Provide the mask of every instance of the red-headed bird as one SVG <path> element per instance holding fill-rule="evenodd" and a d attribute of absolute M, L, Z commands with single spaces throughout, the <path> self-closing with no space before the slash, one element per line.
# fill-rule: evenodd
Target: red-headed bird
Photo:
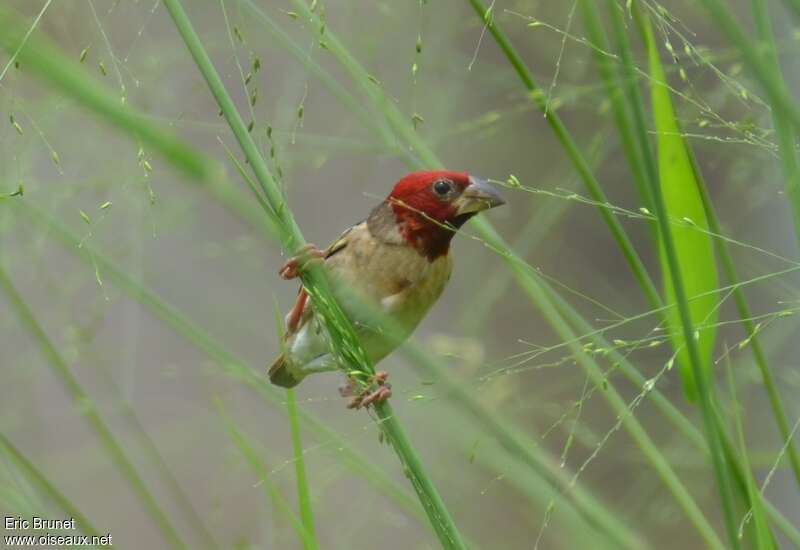
<path fill-rule="evenodd" d="M 449 254 L 450 241 L 458 229 L 478 212 L 504 204 L 497 191 L 484 181 L 463 172 L 431 171 L 411 173 L 397 182 L 388 197 L 374 208 L 366 220 L 349 228 L 324 252 L 309 244 L 300 255 L 290 259 L 279 271 L 284 279 L 294 279 L 310 260 L 322 261 L 332 282 L 334 294 L 345 313 L 353 323 L 368 358 L 376 365 L 410 335 L 442 292 L 451 274 L 452 260 Z M 296 303 L 286 318 L 285 350 L 274 362 L 269 371 L 270 382 L 283 387 L 293 387 L 309 374 L 340 368 L 330 351 L 326 332 L 313 310 L 305 290 L 301 287 Z M 368 391 L 363 391 L 350 402 L 350 407 L 361 407 L 391 396 L 385 373 L 377 373 Z M 388 339 L 381 330 L 371 329 L 362 304 L 366 304 L 391 317 L 401 332 Z"/>

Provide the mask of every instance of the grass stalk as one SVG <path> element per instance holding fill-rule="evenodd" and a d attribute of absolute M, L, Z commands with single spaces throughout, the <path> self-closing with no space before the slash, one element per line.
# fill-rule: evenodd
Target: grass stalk
<path fill-rule="evenodd" d="M 158 528 L 167 543 L 173 548 L 187 548 L 181 538 L 143 481 L 132 462 L 127 456 L 124 449 L 114 436 L 103 420 L 96 406 L 89 395 L 85 392 L 71 372 L 69 366 L 53 344 L 13 284 L 4 269 L 0 265 L 0 286 L 5 293 L 12 310 L 36 343 L 48 364 L 86 420 L 89 426 L 104 447 L 111 461 L 119 470 L 136 494 L 149 516 Z"/>
<path fill-rule="evenodd" d="M 287 410 L 291 434 L 298 496 L 301 522 L 309 536 L 303 538 L 304 550 L 311 550 L 319 547 L 314 526 L 313 512 L 307 479 L 303 449 L 295 394 L 294 390 L 290 389 L 286 391 L 287 401 Z"/>
<path fill-rule="evenodd" d="M 655 157 L 649 134 L 644 100 L 639 87 L 639 80 L 621 7 L 615 0 L 606 0 L 610 17 L 615 44 L 621 60 L 621 82 L 625 92 L 626 104 L 629 108 L 632 115 L 635 137 L 635 141 L 639 144 L 642 155 L 641 159 L 644 164 L 645 177 L 652 181 L 657 181 L 658 176 Z M 647 193 L 651 204 L 647 206 L 652 208 L 652 198 L 649 194 L 649 184 Z M 595 4 L 589 4 L 590 8 L 594 8 Z"/>
<path fill-rule="evenodd" d="M 614 120 L 618 130 L 624 154 L 630 166 L 638 192 L 647 208 L 651 208 L 653 203 L 650 187 L 646 181 L 657 176 L 647 163 L 649 155 L 649 140 L 642 141 L 631 118 L 629 107 L 631 103 L 627 89 L 631 84 L 636 85 L 635 75 L 620 75 L 606 52 L 610 51 L 595 2 L 591 0 L 578 0 L 588 37 L 592 44 L 597 47 L 592 48 L 593 57 L 603 82 L 606 95 L 610 103 Z M 623 83 L 624 79 L 634 78 L 633 81 Z"/>
<path fill-rule="evenodd" d="M 273 505 L 288 521 L 301 540 L 305 549 L 318 549 L 319 547 L 313 528 L 313 521 L 310 529 L 303 519 L 297 517 L 291 507 L 269 478 L 269 471 L 262 461 L 257 452 L 249 443 L 249 437 L 240 430 L 236 426 L 226 413 L 221 402 L 217 399 L 216 406 L 225 428 L 234 443 L 248 464 L 257 474 L 267 496 Z"/>
<path fill-rule="evenodd" d="M 298 250 L 305 242 L 289 208 L 287 207 L 279 187 L 270 174 L 265 162 L 248 131 L 192 25 L 179 0 L 165 0 L 165 4 L 177 28 L 231 128 L 272 210 L 266 212 L 273 217 L 282 231 L 281 238 L 284 249 L 290 252 Z M 388 403 L 381 403 L 375 407 L 381 428 L 397 454 L 426 512 L 443 547 L 456 549 L 465 548 L 460 534 L 421 461 Z M 303 282 L 311 298 L 317 313 L 324 321 L 334 343 L 332 351 L 342 363 L 368 376 L 374 374 L 350 322 L 332 297 L 322 270 L 317 269 L 303 276 Z"/>
<path fill-rule="evenodd" d="M 726 352 L 725 359 L 726 373 L 728 382 L 733 421 L 743 468 L 746 473 L 745 477 L 748 495 L 755 527 L 755 534 L 756 548 L 771 550 L 776 548 L 774 539 L 766 519 L 761 493 L 751 472 L 751 468 L 748 456 L 748 452 L 742 419 L 742 409 L 737 394 L 732 368 L 730 364 L 730 356 Z M 737 536 L 742 536 L 743 521 Z"/>

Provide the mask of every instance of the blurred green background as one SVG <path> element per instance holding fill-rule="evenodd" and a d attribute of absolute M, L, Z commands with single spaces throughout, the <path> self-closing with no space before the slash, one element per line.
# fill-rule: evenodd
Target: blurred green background
<path fill-rule="evenodd" d="M 54 2 L 11 0 L 9 5 L 27 16 L 26 30 L 41 13 L 32 38 L 48 37 L 88 81 L 190 144 L 222 169 L 209 184 L 179 173 L 150 147 L 69 98 L 61 89 L 0 52 L 0 194 L 24 188 L 24 195 L 0 199 L 0 265 L 60 358 L 54 358 L 6 290 L 0 299 L 0 433 L 103 533 L 124 549 L 172 546 L 86 419 L 101 418 L 180 539 L 190 548 L 284 548 L 302 547 L 280 502 L 296 508 L 295 467 L 283 393 L 267 387 L 264 368 L 278 352 L 274 308 L 287 311 L 297 289 L 276 276 L 284 257 L 225 149 L 239 150 L 166 10 L 158 0 Z M 326 22 L 310 22 L 291 1 L 185 1 L 185 7 L 243 117 L 286 190 L 290 207 L 308 240 L 323 246 L 359 219 L 424 157 L 393 132 L 382 101 L 395 107 L 448 168 L 505 182 L 511 174 L 535 192 L 506 188 L 507 205 L 487 215 L 513 250 L 550 283 L 647 380 L 658 376 L 656 390 L 702 430 L 698 406 L 686 402 L 676 370 L 662 371 L 672 354 L 665 335 L 595 207 L 580 200 L 586 194 L 571 163 L 505 57 L 467 2 L 327 0 L 314 7 Z M 608 389 L 591 381 L 544 314 L 521 291 L 498 255 L 467 225 L 454 242 L 455 273 L 446 292 L 415 334 L 417 343 L 445 365 L 456 387 L 528 442 L 534 456 L 547 456 L 561 482 L 556 491 L 455 399 L 453 390 L 396 352 L 380 365 L 392 375 L 394 406 L 463 535 L 483 549 L 608 547 L 574 511 L 576 497 L 586 494 L 647 548 L 703 548 L 707 546 L 603 396 Z M 744 68 L 741 56 L 697 2 L 667 0 L 655 30 L 682 128 L 703 173 L 742 281 L 763 277 L 745 289 L 791 428 L 800 414 L 797 247 L 767 102 Z M 297 390 L 298 405 L 325 429 L 303 428 L 303 445 L 318 538 L 322 548 L 436 548 L 437 543 L 411 494 L 401 467 L 367 413 L 347 411 L 337 391 L 341 374 L 309 377 Z M 644 204 L 633 183 L 580 15 L 573 2 L 507 0 L 494 2 L 491 18 L 506 31 L 588 160 L 610 203 L 637 215 Z M 786 460 L 775 463 L 783 446 L 732 300 L 722 291 L 714 359 L 719 391 L 727 396 L 726 357 L 732 365 L 750 463 L 758 484 L 771 474 L 765 498 L 800 530 L 800 494 Z M 708 457 L 665 417 L 642 386 L 622 376 L 610 352 L 590 354 L 683 483 L 716 532 L 724 532 Z M 0 515 L 63 517 L 63 509 L 4 448 L 0 462 Z M 776 46 L 790 90 L 798 84 L 800 16 L 771 1 Z M 653 222 L 623 213 L 617 216 L 658 285 L 661 279 Z M 382 99 L 376 101 L 328 49 L 335 38 L 365 67 Z M 648 97 L 646 55 L 629 20 L 642 92 Z M 748 1 L 726 3 L 739 20 L 750 21 Z M 366 463 L 386 479 L 362 475 Z M 59 364 L 82 390 L 67 385 Z M 722 399 L 723 418 L 730 419 L 729 401 Z"/>

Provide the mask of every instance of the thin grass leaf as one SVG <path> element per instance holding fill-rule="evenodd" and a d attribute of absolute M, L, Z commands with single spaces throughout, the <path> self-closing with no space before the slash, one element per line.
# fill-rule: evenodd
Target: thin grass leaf
<path fill-rule="evenodd" d="M 750 461 L 748 457 L 748 449 L 742 422 L 742 409 L 738 398 L 732 369 L 730 363 L 730 355 L 726 352 L 725 359 L 725 364 L 731 402 L 732 415 L 745 479 L 755 527 L 756 548 L 766 550 L 772 550 L 777 548 L 773 535 L 770 529 L 765 515 L 763 499 L 757 484 L 751 472 Z M 737 536 L 742 537 L 742 527 L 741 525 Z"/>
<path fill-rule="evenodd" d="M 679 269 L 680 284 L 674 280 L 663 242 L 659 249 L 659 258 L 664 281 L 664 293 L 667 304 L 677 303 L 675 287 L 677 283 L 683 286 L 688 303 L 689 317 L 699 356 L 701 375 L 710 381 L 711 359 L 716 336 L 717 295 L 711 292 L 719 286 L 713 244 L 708 233 L 708 224 L 693 167 L 673 108 L 669 90 L 657 47 L 650 26 L 645 26 L 646 42 L 650 67 L 653 114 L 657 136 L 658 169 L 660 189 L 666 213 L 670 220 L 684 222 L 671 225 L 672 240 Z M 674 350 L 676 350 L 685 394 L 690 401 L 697 401 L 698 383 L 695 379 L 689 355 L 690 346 L 685 342 L 681 312 L 673 306 L 666 315 Z"/>
<path fill-rule="evenodd" d="M 297 492 L 301 521 L 309 537 L 303 537 L 304 549 L 310 550 L 318 547 L 317 537 L 314 525 L 313 511 L 306 473 L 301 431 L 295 394 L 292 388 L 286 390 L 286 403 L 292 442 L 295 470 Z M 285 328 L 277 300 L 274 300 L 274 307 L 275 325 L 277 333 L 277 338 L 281 345 L 281 353 L 285 353 L 283 336 Z"/>
<path fill-rule="evenodd" d="M 634 182 L 645 207 L 652 209 L 652 198 L 647 179 L 653 177 L 645 158 L 649 153 L 649 141 L 641 140 L 631 119 L 633 115 L 629 112 L 631 107 L 630 99 L 625 93 L 628 82 L 623 83 L 623 78 L 630 78 L 630 75 L 621 75 L 617 68 L 619 64 L 609 58 L 609 48 L 594 0 L 579 0 L 581 11 L 589 38 L 594 46 L 592 50 L 594 60 L 603 81 L 607 97 L 610 102 L 614 119 L 619 133 L 624 153 L 634 177 Z"/>
<path fill-rule="evenodd" d="M 709 447 L 729 543 L 734 549 L 739 546 L 731 508 L 733 500 L 727 463 L 723 454 L 723 436 L 715 419 L 707 375 L 704 371 L 702 340 L 696 334 L 704 329 L 694 324 L 695 307 L 690 303 L 683 277 L 689 276 L 688 284 L 692 284 L 693 276 L 702 281 L 702 274 L 693 274 L 682 262 L 708 261 L 714 254 L 708 241 L 708 250 L 694 242 L 689 248 L 683 242 L 686 238 L 679 231 L 674 238 L 668 207 L 674 209 L 681 204 L 679 196 L 671 196 L 673 192 L 666 183 L 658 186 L 651 182 L 656 213 L 659 226 L 662 257 L 662 264 L 669 275 L 668 290 L 677 306 L 683 338 L 682 345 L 687 352 L 684 358 L 691 367 L 693 383 L 696 387 L 694 395 L 699 397 Z M 656 125 L 660 133 L 670 128 L 678 129 L 667 93 L 666 84 L 650 22 L 636 10 L 637 17 L 649 55 L 654 84 L 652 91 Z M 689 158 L 681 141 L 681 148 L 673 144 L 660 154 L 660 178 L 669 183 L 665 171 L 673 169 L 676 162 L 682 162 L 680 154 Z M 697 252 L 707 256 L 696 258 L 685 253 L 693 251 L 696 246 Z M 697 193 L 696 183 L 692 172 L 692 181 L 696 184 L 692 192 Z M 705 215 L 700 204 L 700 212 L 705 220 Z M 692 205 L 692 215 L 698 205 Z M 683 349 L 676 346 L 678 353 Z"/>
<path fill-rule="evenodd" d="M 291 434 L 295 469 L 297 489 L 301 520 L 304 527 L 309 536 L 303 539 L 304 549 L 309 550 L 319 548 L 314 527 L 313 511 L 305 468 L 305 462 L 295 395 L 293 389 L 287 389 L 287 410 Z"/>
<path fill-rule="evenodd" d="M 304 527 L 309 536 L 303 539 L 304 548 L 308 550 L 319 547 L 314 526 L 313 511 L 306 473 L 301 431 L 294 389 L 287 389 L 286 394 L 287 400 L 287 410 L 291 435 L 294 459 L 297 493 L 301 520 Z M 284 323 L 276 300 L 275 302 L 274 313 L 278 340 L 281 344 L 281 352 L 285 353 L 283 342 Z"/>
<path fill-rule="evenodd" d="M 257 474 L 259 481 L 271 502 L 289 522 L 295 532 L 300 538 L 303 543 L 304 548 L 319 548 L 314 534 L 308 530 L 306 526 L 296 515 L 289 504 L 273 484 L 269 477 L 269 469 L 265 466 L 255 450 L 249 443 L 249 438 L 237 428 L 224 409 L 222 403 L 219 399 L 214 399 L 217 411 L 229 436 L 250 466 Z"/>

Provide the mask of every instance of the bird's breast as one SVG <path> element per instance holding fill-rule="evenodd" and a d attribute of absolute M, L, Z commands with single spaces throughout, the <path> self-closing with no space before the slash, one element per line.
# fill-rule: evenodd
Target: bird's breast
<path fill-rule="evenodd" d="M 346 289 L 342 297 L 344 310 L 356 321 L 360 318 L 357 306 L 351 307 L 345 295 L 348 289 L 352 289 L 358 297 L 392 317 L 410 332 L 421 320 L 435 301 L 439 298 L 451 274 L 452 262 L 449 255 L 443 255 L 432 261 L 418 253 L 414 248 L 403 244 L 386 243 L 376 239 L 365 228 L 361 231 L 353 230 L 346 248 L 326 261 L 331 276 Z"/>

